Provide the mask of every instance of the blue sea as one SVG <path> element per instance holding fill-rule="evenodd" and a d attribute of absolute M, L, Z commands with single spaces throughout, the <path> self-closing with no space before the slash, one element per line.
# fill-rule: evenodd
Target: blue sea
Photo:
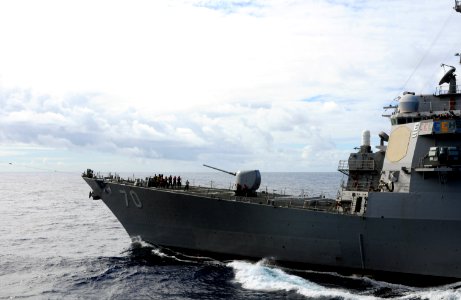
<path fill-rule="evenodd" d="M 0 173 L 0 299 L 383 299 L 461 299 L 461 282 L 439 286 L 417 287 L 380 281 L 365 277 L 283 268 L 266 259 L 256 262 L 240 260 L 220 261 L 205 257 L 193 257 L 180 253 L 156 248 L 142 241 L 132 241 L 118 222 L 103 203 L 88 198 L 89 188 L 78 173 L 43 172 L 39 173 Z M 315 196 L 321 194 L 331 197 L 335 196 L 342 178 L 339 173 L 262 173 L 262 188 L 280 193 Z M 234 179 L 224 173 L 173 173 L 190 181 L 192 185 L 229 187 Z M 151 174 L 119 174 L 123 177 L 144 177 Z"/>

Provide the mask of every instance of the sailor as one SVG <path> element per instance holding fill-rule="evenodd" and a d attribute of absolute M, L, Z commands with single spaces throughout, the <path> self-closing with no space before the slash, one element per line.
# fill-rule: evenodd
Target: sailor
<path fill-rule="evenodd" d="M 245 196 L 248 196 L 249 189 L 247 185 L 245 183 L 242 190 L 242 194 Z"/>
<path fill-rule="evenodd" d="M 238 182 L 236 185 L 236 189 L 235 193 L 238 197 L 239 196 L 242 194 L 242 187 Z"/>

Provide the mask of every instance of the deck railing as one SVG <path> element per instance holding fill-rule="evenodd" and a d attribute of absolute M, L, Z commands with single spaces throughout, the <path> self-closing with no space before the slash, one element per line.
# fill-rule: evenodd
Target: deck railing
<path fill-rule="evenodd" d="M 102 176 L 100 173 L 93 177 L 96 180 L 101 180 L 107 183 L 115 183 L 128 186 L 135 186 L 146 189 L 161 190 L 169 193 L 186 194 L 192 196 L 203 196 L 215 199 L 250 203 L 262 205 L 267 205 L 277 207 L 282 207 L 304 209 L 308 210 L 325 211 L 341 214 L 347 214 L 347 212 L 336 210 L 336 200 L 333 198 L 327 198 L 322 194 L 316 197 L 286 196 L 280 194 L 263 192 L 259 193 L 257 197 L 238 196 L 234 194 L 234 190 L 190 185 L 188 190 L 183 189 L 185 187 L 177 188 L 147 187 L 146 184 L 136 178 L 124 179 L 117 176 Z"/>
<path fill-rule="evenodd" d="M 423 101 L 419 103 L 419 111 L 422 112 L 428 112 L 443 111 L 447 111 L 447 112 L 452 109 L 453 109 L 453 103 L 450 103 L 450 101 L 437 101 L 431 102 L 433 101 L 429 101 L 425 102 Z"/>
<path fill-rule="evenodd" d="M 339 171 L 346 174 L 350 171 L 371 171 L 375 170 L 375 164 L 374 160 L 350 160 L 352 161 L 346 160 L 340 160 L 339 163 L 338 167 L 338 171 Z"/>
<path fill-rule="evenodd" d="M 437 88 L 436 89 L 435 95 L 441 95 L 448 94 L 449 92 L 449 91 L 448 87 L 441 87 L 441 86 Z M 461 93 L 461 85 L 456 85 L 456 93 Z"/>

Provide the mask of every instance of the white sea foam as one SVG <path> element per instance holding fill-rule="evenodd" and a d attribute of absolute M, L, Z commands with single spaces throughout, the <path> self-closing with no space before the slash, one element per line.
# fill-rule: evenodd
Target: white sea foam
<path fill-rule="evenodd" d="M 161 248 L 155 248 L 151 250 L 152 254 L 153 254 L 159 257 L 174 260 L 179 262 L 188 263 L 192 263 L 195 261 L 179 258 L 177 255 L 173 254 L 168 254 L 164 252 L 163 252 Z"/>
<path fill-rule="evenodd" d="M 420 291 L 411 292 L 404 296 L 399 299 L 417 299 L 440 300 L 454 300 L 461 299 L 461 288 L 448 289 L 441 287 L 435 288 L 427 288 L 419 290 Z"/>
<path fill-rule="evenodd" d="M 153 254 L 159 257 L 174 260 L 179 262 L 190 263 L 206 263 L 210 264 L 219 265 L 222 263 L 212 258 L 203 256 L 193 256 L 184 254 L 167 248 L 155 247 L 151 246 L 154 248 L 151 250 L 152 254 Z"/>
<path fill-rule="evenodd" d="M 243 288 L 253 290 L 273 292 L 282 291 L 292 291 L 309 298 L 323 298 L 358 299 L 382 299 L 378 297 L 367 295 L 362 295 L 349 291 L 340 289 L 325 287 L 298 276 L 289 274 L 278 268 L 266 265 L 266 261 L 262 260 L 256 263 L 252 263 L 243 261 L 232 261 L 226 265 L 233 268 L 235 273 L 235 281 L 242 285 Z M 454 300 L 461 299 L 461 290 L 460 283 L 437 287 L 425 288 L 417 288 L 377 281 L 365 278 L 364 280 L 370 281 L 376 286 L 391 287 L 395 290 L 400 290 L 402 295 L 392 299 L 411 299 L 446 300 Z"/>
<path fill-rule="evenodd" d="M 375 288 L 389 288 L 398 291 L 415 291 L 419 288 L 404 285 L 402 284 L 393 283 L 377 280 L 366 276 L 356 275 L 343 275 L 336 272 L 319 271 L 299 269 L 285 268 L 281 268 L 287 272 L 306 273 L 313 274 L 330 275 L 339 278 L 358 280 L 369 283 L 371 285 Z M 446 287 L 448 288 L 452 287 L 447 285 Z"/>
<path fill-rule="evenodd" d="M 289 274 L 278 268 L 266 266 L 264 260 L 257 263 L 251 263 L 243 261 L 234 261 L 227 264 L 234 269 L 235 275 L 235 281 L 241 284 L 244 288 L 253 290 L 266 291 L 293 291 L 309 298 L 330 298 L 353 299 L 378 299 L 378 298 L 371 296 L 355 294 L 344 290 L 324 287 L 298 276 Z"/>
<path fill-rule="evenodd" d="M 131 247 L 135 249 L 144 248 L 151 248 L 155 247 L 155 246 L 141 239 L 141 237 L 137 236 L 131 238 Z"/>
<path fill-rule="evenodd" d="M 169 256 L 161 251 L 161 250 L 157 248 L 153 248 L 155 249 L 152 249 L 152 253 L 157 256 L 163 258 L 171 258 L 171 256 Z"/>

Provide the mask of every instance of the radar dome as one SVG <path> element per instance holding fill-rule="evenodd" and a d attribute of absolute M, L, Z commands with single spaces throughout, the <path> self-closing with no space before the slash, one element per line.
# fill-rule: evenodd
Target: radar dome
<path fill-rule="evenodd" d="M 400 113 L 408 113 L 417 112 L 419 107 L 419 100 L 417 96 L 408 93 L 408 94 L 403 95 L 401 99 L 399 100 L 399 104 L 398 108 Z"/>

